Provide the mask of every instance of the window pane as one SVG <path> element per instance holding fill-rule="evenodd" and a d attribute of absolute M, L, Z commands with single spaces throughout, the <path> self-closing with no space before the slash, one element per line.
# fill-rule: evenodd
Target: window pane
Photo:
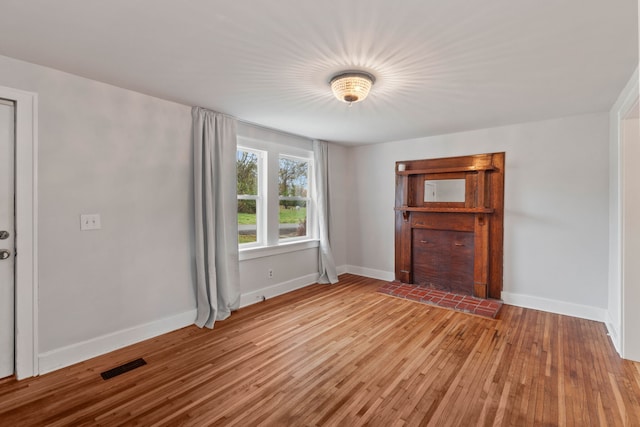
<path fill-rule="evenodd" d="M 281 200 L 279 208 L 279 235 L 280 239 L 298 237 L 307 235 L 307 202 L 302 200 Z"/>
<path fill-rule="evenodd" d="M 257 204 L 256 200 L 238 200 L 238 238 L 239 244 L 248 243 L 252 243 L 257 241 Z"/>
<path fill-rule="evenodd" d="M 237 195 L 258 195 L 258 155 L 252 152 L 241 150 L 237 150 Z"/>
<path fill-rule="evenodd" d="M 279 195 L 282 197 L 308 197 L 308 162 L 304 161 L 281 157 L 279 160 Z"/>

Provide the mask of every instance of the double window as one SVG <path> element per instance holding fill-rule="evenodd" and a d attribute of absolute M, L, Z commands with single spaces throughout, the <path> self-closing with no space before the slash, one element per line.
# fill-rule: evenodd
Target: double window
<path fill-rule="evenodd" d="M 241 249 L 274 246 L 281 244 L 310 239 L 314 236 L 311 225 L 312 211 L 311 195 L 312 163 L 311 153 L 302 150 L 260 149 L 239 145 L 237 151 L 237 181 L 239 245 Z"/>

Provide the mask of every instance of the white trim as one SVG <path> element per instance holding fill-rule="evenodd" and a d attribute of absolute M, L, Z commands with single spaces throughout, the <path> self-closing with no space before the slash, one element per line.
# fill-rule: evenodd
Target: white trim
<path fill-rule="evenodd" d="M 540 297 L 512 293 L 503 291 L 501 294 L 502 299 L 506 304 L 564 315 L 598 321 L 605 322 L 608 318 L 606 309 L 595 307 L 548 299 Z M 340 268 L 351 274 L 383 280 L 393 281 L 396 275 L 392 272 L 350 265 L 347 265 Z"/>
<path fill-rule="evenodd" d="M 284 140 L 287 134 L 277 134 L 275 138 L 256 138 L 237 134 L 237 143 L 238 147 L 243 147 L 253 151 L 257 150 L 275 154 L 278 155 L 282 154 L 303 159 L 307 159 L 311 156 L 313 156 L 313 151 L 311 146 L 308 148 L 299 146 L 302 145 L 311 144 L 311 140 L 307 140 L 300 142 L 295 141 L 291 143 L 287 143 Z"/>
<path fill-rule="evenodd" d="M 246 248 L 250 250 L 262 247 L 269 248 L 289 243 L 297 240 L 293 238 L 280 240 L 279 232 L 279 203 L 280 199 L 278 181 L 279 161 L 282 156 L 307 161 L 308 167 L 308 189 L 314 188 L 313 177 L 313 147 L 303 148 L 299 145 L 311 145 L 311 141 L 298 142 L 296 138 L 291 138 L 294 142 L 293 146 L 280 143 L 289 139 L 279 133 L 275 134 L 259 132 L 259 138 L 253 134 L 251 126 L 238 130 L 237 143 L 237 149 L 261 153 L 262 169 L 259 179 L 261 187 L 260 195 L 262 203 L 262 211 L 259 215 L 257 231 L 260 235 L 258 244 L 244 244 L 240 245 L 241 254 L 240 259 L 251 259 L 249 255 L 242 255 L 242 250 Z M 314 239 L 314 221 L 315 217 L 314 208 L 315 195 L 312 194 L 311 202 L 307 201 L 307 221 L 308 225 L 307 234 L 302 239 Z M 257 251 L 260 256 L 270 256 Z M 251 135 L 243 135 L 245 131 Z M 265 253 L 269 253 L 269 249 Z"/>
<path fill-rule="evenodd" d="M 640 89 L 639 72 L 636 68 L 628 84 L 624 89 L 619 100 L 618 100 L 616 109 L 618 116 L 619 120 L 625 119 L 624 118 L 632 109 L 638 102 L 638 97 Z"/>
<path fill-rule="evenodd" d="M 265 157 L 267 157 L 267 151 L 245 147 L 241 145 L 237 145 L 236 150 L 236 159 L 238 151 L 254 154 L 257 158 L 257 168 L 256 172 L 257 180 L 257 195 L 237 195 L 237 200 L 255 200 L 256 204 L 256 241 L 254 242 L 239 244 L 239 250 L 264 246 L 266 242 L 266 213 L 265 198 L 267 178 L 267 168 L 265 165 Z"/>
<path fill-rule="evenodd" d="M 350 265 L 346 265 L 346 272 L 348 273 L 362 276 L 376 279 L 383 280 L 391 281 L 395 279 L 395 273 L 387 271 L 379 270 L 363 267 Z"/>
<path fill-rule="evenodd" d="M 265 246 L 245 248 L 241 246 L 239 252 L 239 260 L 241 261 L 265 257 L 314 248 L 319 246 L 319 240 L 306 240 L 304 241 L 284 242 L 274 246 Z"/>
<path fill-rule="evenodd" d="M 194 309 L 172 316 L 108 334 L 47 352 L 39 355 L 40 374 L 43 374 L 75 364 L 116 350 L 193 324 L 196 317 L 196 310 Z"/>
<path fill-rule="evenodd" d="M 619 330 L 614 321 L 611 317 L 609 312 L 607 310 L 606 316 L 606 320 L 605 324 L 609 335 L 612 342 L 618 354 L 621 354 L 621 346 L 620 335 Z"/>
<path fill-rule="evenodd" d="M 608 290 L 611 295 L 611 289 L 618 291 L 616 300 L 607 302 L 610 310 L 614 304 L 618 312 L 618 319 L 612 319 L 608 313 L 607 318 L 607 326 L 613 342 L 616 349 L 621 356 L 625 358 L 625 311 L 634 309 L 634 302 L 625 300 L 625 282 L 624 278 L 625 266 L 625 194 L 624 196 L 626 171 L 625 164 L 625 143 L 622 125 L 627 115 L 638 102 L 640 87 L 638 67 L 636 68 L 628 83 L 620 94 L 610 112 L 610 144 L 615 144 L 616 153 L 617 175 L 609 179 L 615 179 L 615 188 L 617 199 L 614 213 L 610 203 L 610 217 L 616 216 L 617 226 L 614 230 L 610 230 L 610 248 L 615 250 L 610 250 L 609 269 L 609 277 Z"/>
<path fill-rule="evenodd" d="M 348 273 L 348 269 L 346 265 L 342 265 L 340 266 L 336 266 L 336 272 L 338 276 Z"/>
<path fill-rule="evenodd" d="M 317 283 L 319 276 L 317 272 L 284 282 L 247 293 L 241 295 L 240 308 L 245 307 L 265 300 L 266 299 L 281 295 Z"/>
<path fill-rule="evenodd" d="M 533 296 L 513 293 L 503 291 L 501 294 L 502 300 L 506 304 L 558 314 L 575 317 L 602 322 L 606 322 L 606 309 L 583 305 Z"/>
<path fill-rule="evenodd" d="M 15 350 L 16 354 L 15 363 L 16 378 L 21 379 L 39 374 L 37 354 L 38 350 L 37 282 L 38 278 L 37 261 L 37 180 L 38 101 L 37 94 L 0 86 L 0 97 L 16 102 L 16 221 L 16 274 Z"/>
<path fill-rule="evenodd" d="M 628 230 L 634 230 L 636 221 L 636 215 L 632 214 L 637 197 L 627 188 L 633 188 L 634 179 L 632 170 L 635 170 L 638 158 L 637 139 L 629 137 L 628 130 L 625 126 L 630 112 L 639 102 L 639 89 L 638 74 L 637 69 L 632 78 L 633 82 L 625 100 L 618 111 L 618 115 L 619 161 L 619 230 L 620 282 L 621 290 L 620 294 L 621 306 L 620 354 L 623 358 L 635 361 L 640 361 L 640 357 L 635 318 L 637 300 L 634 296 L 637 285 L 634 275 L 634 269 L 628 266 L 638 261 L 632 256 L 638 237 Z M 637 119 L 630 123 L 637 127 Z"/>

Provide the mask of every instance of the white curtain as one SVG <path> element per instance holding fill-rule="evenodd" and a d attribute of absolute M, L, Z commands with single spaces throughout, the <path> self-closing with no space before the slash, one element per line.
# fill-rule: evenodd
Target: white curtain
<path fill-rule="evenodd" d="M 239 273 L 236 181 L 237 121 L 233 118 L 194 106 L 192 110 L 193 127 L 194 173 L 196 289 L 197 311 L 196 326 L 213 328 L 214 321 L 226 319 L 231 312 L 239 307 L 240 299 Z"/>
<path fill-rule="evenodd" d="M 315 140 L 313 142 L 314 162 L 316 194 L 317 200 L 316 204 L 318 221 L 319 247 L 319 271 L 320 277 L 317 283 L 337 283 L 338 279 L 334 260 L 330 246 L 329 237 L 329 220 L 330 216 L 328 194 L 328 146 L 327 142 Z"/>

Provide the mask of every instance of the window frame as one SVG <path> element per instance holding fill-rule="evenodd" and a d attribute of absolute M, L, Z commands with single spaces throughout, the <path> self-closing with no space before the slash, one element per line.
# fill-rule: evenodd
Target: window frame
<path fill-rule="evenodd" d="M 264 160 L 267 156 L 265 151 L 237 144 L 236 152 L 241 151 L 255 154 L 257 157 L 257 195 L 244 195 L 236 194 L 237 200 L 256 200 L 256 241 L 254 242 L 242 243 L 238 242 L 239 249 L 246 249 L 258 247 L 263 247 L 265 240 L 265 215 L 264 192 L 265 194 Z"/>
<path fill-rule="evenodd" d="M 313 235 L 313 223 L 312 219 L 314 210 L 313 209 L 312 187 L 313 167 L 313 158 L 312 158 L 280 153 L 278 157 L 278 166 L 279 166 L 281 158 L 297 161 L 304 162 L 307 164 L 307 197 L 297 196 L 281 196 L 279 193 L 279 184 L 278 187 L 278 210 L 281 201 L 305 201 L 306 205 L 306 235 L 282 238 L 278 235 L 279 244 L 291 242 L 309 240 Z M 280 169 L 278 168 L 278 173 Z"/>
<path fill-rule="evenodd" d="M 315 202 L 314 165 L 313 151 L 310 145 L 308 149 L 286 144 L 238 135 L 237 140 L 237 149 L 247 151 L 261 153 L 261 171 L 259 177 L 259 186 L 261 190 L 262 216 L 256 221 L 262 221 L 258 228 L 261 235 L 260 243 L 256 242 L 244 244 L 239 244 L 239 252 L 240 260 L 251 259 L 318 247 L 317 229 L 315 217 Z M 280 201 L 278 176 L 280 156 L 308 162 L 307 229 L 307 235 L 303 236 L 280 239 L 279 234 L 279 205 Z"/>

